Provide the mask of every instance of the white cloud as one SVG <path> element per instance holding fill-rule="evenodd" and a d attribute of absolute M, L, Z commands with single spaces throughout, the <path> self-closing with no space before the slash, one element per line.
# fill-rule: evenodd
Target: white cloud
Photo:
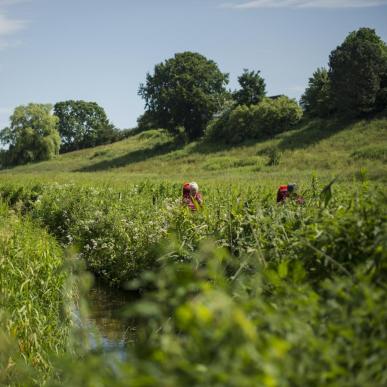
<path fill-rule="evenodd" d="M 11 19 L 9 18 L 4 14 L 0 14 L 0 37 L 13 34 L 18 31 L 24 28 L 25 26 L 25 22 L 20 20 Z"/>
<path fill-rule="evenodd" d="M 5 6 L 13 5 L 26 2 L 31 1 L 29 0 L 0 0 L 0 7 Z"/>
<path fill-rule="evenodd" d="M 359 8 L 380 6 L 387 5 L 387 0 L 254 0 L 240 3 L 230 3 L 224 4 L 221 6 L 225 8 L 240 9 L 269 8 Z"/>
<path fill-rule="evenodd" d="M 19 31 L 25 28 L 26 22 L 22 20 L 15 19 L 8 17 L 4 10 L 8 6 L 23 2 L 23 0 L 0 0 L 0 50 L 5 48 L 14 46 L 19 44 L 17 42 L 10 40 L 10 37 Z"/>

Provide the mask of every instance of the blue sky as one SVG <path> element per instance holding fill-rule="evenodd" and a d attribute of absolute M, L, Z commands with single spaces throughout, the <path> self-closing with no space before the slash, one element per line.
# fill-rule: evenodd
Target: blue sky
<path fill-rule="evenodd" d="M 221 70 L 230 74 L 230 89 L 237 88 L 237 78 L 245 68 L 260 70 L 266 81 L 268 94 L 285 94 L 298 99 L 307 85 L 308 79 L 316 68 L 327 64 L 330 51 L 340 44 L 348 33 L 363 26 L 374 28 L 382 39 L 387 42 L 387 0 L 152 0 L 0 0 L 0 129 L 7 125 L 9 116 L 16 106 L 31 102 L 50 103 L 71 99 L 95 101 L 104 107 L 111 121 L 119 128 L 135 127 L 137 117 L 143 112 L 144 105 L 137 93 L 139 85 L 156 64 L 182 51 L 196 51 L 217 62 Z"/>

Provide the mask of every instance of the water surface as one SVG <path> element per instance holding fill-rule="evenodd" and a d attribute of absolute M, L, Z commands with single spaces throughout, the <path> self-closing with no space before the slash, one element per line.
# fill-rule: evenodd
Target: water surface
<path fill-rule="evenodd" d="M 124 307 L 133 301 L 133 297 L 130 293 L 117 289 L 110 288 L 105 284 L 100 281 L 96 280 L 89 292 L 87 298 L 89 310 L 89 314 L 86 323 L 90 332 L 90 339 L 92 347 L 97 347 L 99 343 L 106 351 L 119 349 L 123 350 L 126 345 L 134 340 L 135 330 L 133 325 L 121 318 L 122 311 Z"/>

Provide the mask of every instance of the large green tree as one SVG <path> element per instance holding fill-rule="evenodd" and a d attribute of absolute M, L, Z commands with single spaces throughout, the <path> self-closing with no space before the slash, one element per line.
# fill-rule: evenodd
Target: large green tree
<path fill-rule="evenodd" d="M 59 153 L 60 143 L 60 137 L 57 128 L 58 122 L 58 118 L 52 114 L 52 105 L 48 104 L 37 104 L 31 103 L 26 106 L 20 106 L 16 108 L 10 118 L 10 126 L 2 130 L 0 134 L 0 140 L 4 145 L 8 145 L 8 149 L 5 154 L 3 160 L 4 163 L 10 165 L 22 164 L 35 161 L 47 160 L 52 158 Z"/>
<path fill-rule="evenodd" d="M 330 99 L 330 82 L 327 69 L 323 68 L 318 68 L 313 74 L 309 81 L 308 86 L 305 91 L 301 98 L 300 103 L 303 108 L 305 113 L 313 117 L 325 117 L 329 115 L 332 110 L 332 105 Z"/>
<path fill-rule="evenodd" d="M 382 79 L 387 67 L 387 46 L 375 32 L 375 30 L 368 28 L 362 28 L 349 34 L 343 43 L 332 52 L 329 59 L 329 76 L 331 83 L 332 98 L 335 107 L 339 112 L 347 115 L 356 116 L 373 111 L 382 86 Z"/>
<path fill-rule="evenodd" d="M 240 85 L 240 89 L 234 92 L 233 96 L 238 105 L 250 105 L 259 103 L 266 95 L 266 85 L 264 79 L 260 75 L 260 71 L 249 71 L 245 68 L 242 75 L 238 77 L 238 81 Z"/>
<path fill-rule="evenodd" d="M 207 124 L 212 117 L 222 106 L 226 93 L 225 87 L 228 82 L 228 75 L 221 72 L 215 62 L 197 53 L 189 52 L 179 53 L 162 63 L 156 65 L 153 74 L 147 74 L 145 84 L 140 84 L 139 95 L 145 99 L 146 110 L 158 126 L 166 129 L 176 134 L 179 126 L 183 126 L 189 139 L 193 139 L 202 135 Z"/>
<path fill-rule="evenodd" d="M 59 132 L 62 139 L 62 146 L 61 151 L 66 152 L 95 146 L 111 142 L 115 139 L 117 132 L 114 127 L 109 121 L 103 108 L 95 102 L 69 100 L 67 101 L 59 102 L 54 105 L 54 114 L 59 118 Z"/>

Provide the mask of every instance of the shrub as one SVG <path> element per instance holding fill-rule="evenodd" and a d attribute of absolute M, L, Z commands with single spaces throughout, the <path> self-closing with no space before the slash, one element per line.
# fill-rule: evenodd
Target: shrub
<path fill-rule="evenodd" d="M 258 104 L 249 106 L 243 105 L 239 106 L 227 111 L 220 117 L 214 120 L 209 124 L 206 134 L 210 141 L 222 141 L 233 144 L 239 143 L 248 139 L 257 139 L 266 136 L 271 136 L 289 129 L 301 119 L 302 115 L 302 110 L 296 101 L 284 96 L 275 99 L 265 98 Z"/>
<path fill-rule="evenodd" d="M 260 104 L 256 105 L 254 112 L 254 117 L 261 132 L 268 135 L 276 134 L 285 131 L 298 122 L 302 116 L 302 111 L 296 100 L 283 96 L 282 96 L 276 99 L 264 99 Z"/>
<path fill-rule="evenodd" d="M 267 165 L 272 166 L 276 166 L 280 164 L 281 156 L 282 158 L 282 153 L 278 148 L 274 147 L 270 147 L 265 152 L 268 157 L 268 161 Z"/>

